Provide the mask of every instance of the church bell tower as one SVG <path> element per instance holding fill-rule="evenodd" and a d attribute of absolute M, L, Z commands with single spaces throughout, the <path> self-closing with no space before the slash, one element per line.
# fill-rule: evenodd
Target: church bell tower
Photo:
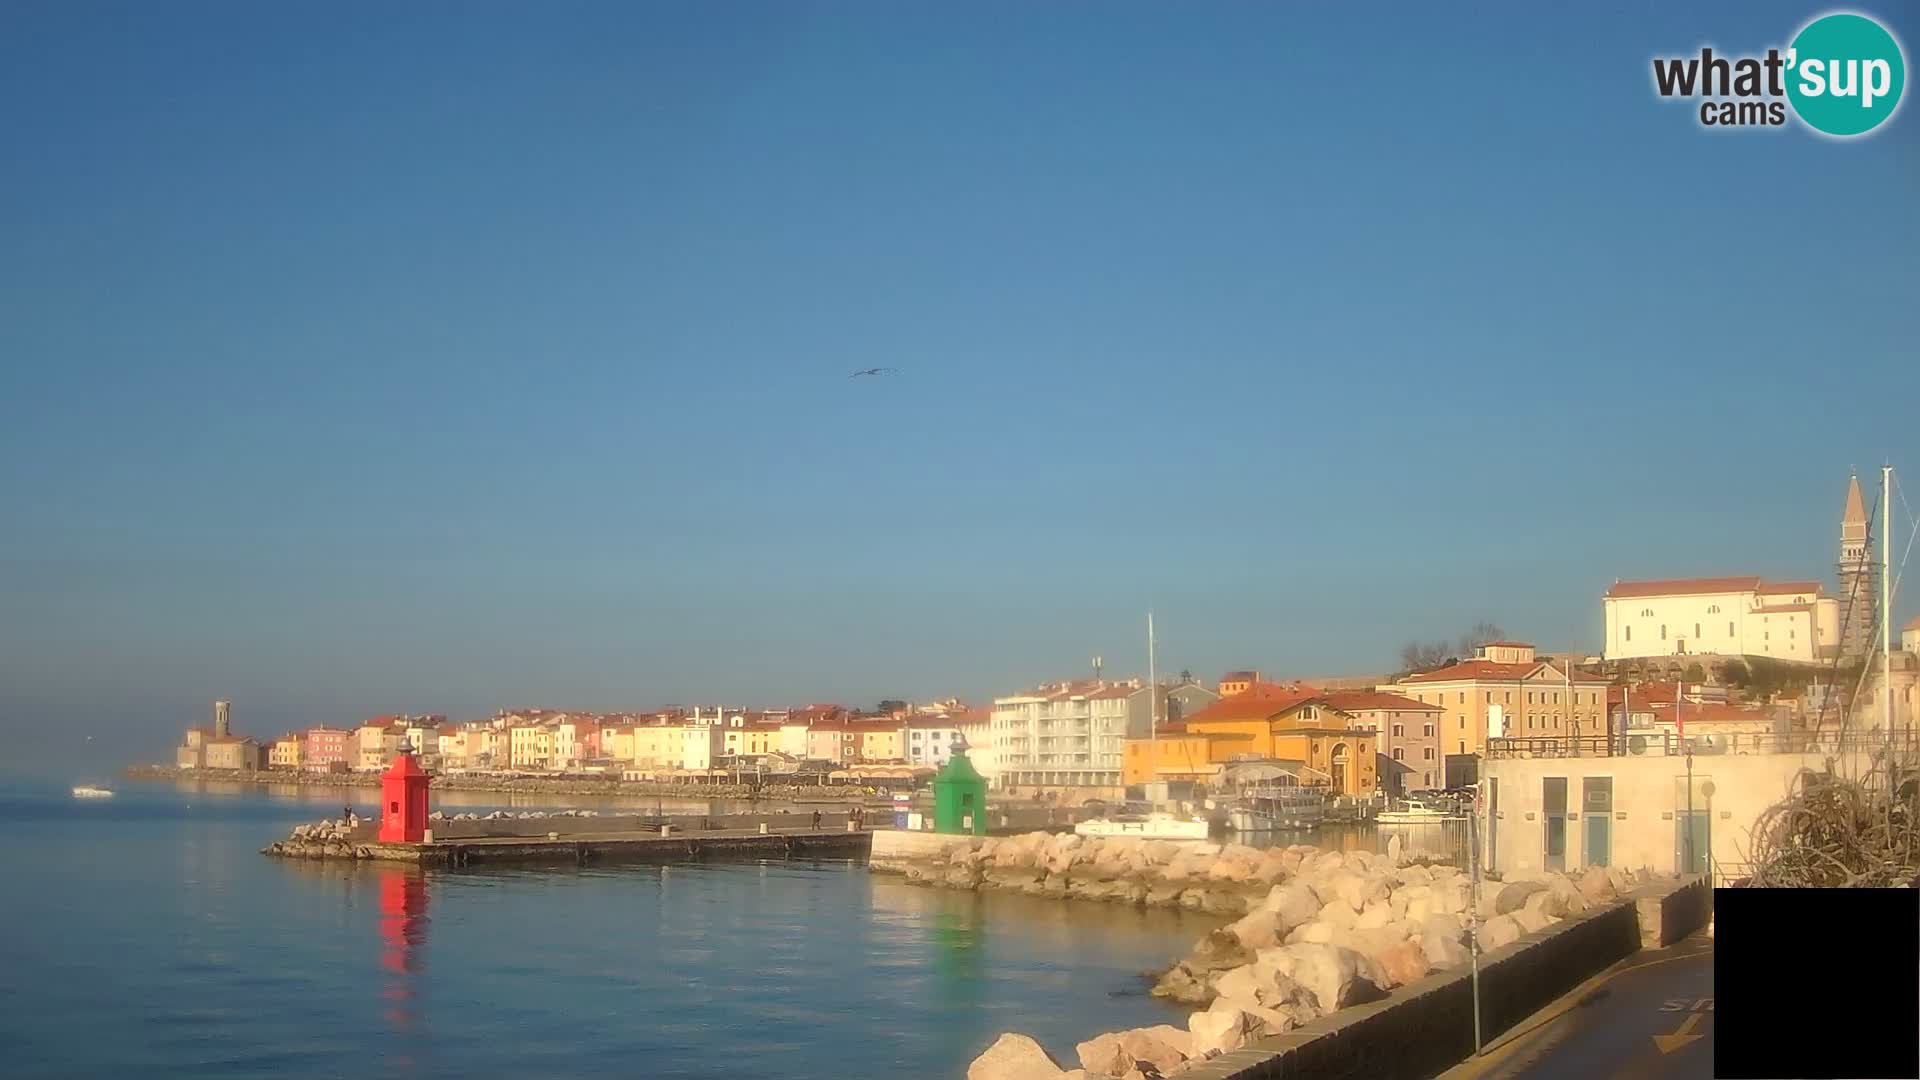
<path fill-rule="evenodd" d="M 1878 589 L 1878 568 L 1871 557 L 1871 534 L 1861 488 L 1856 474 L 1850 477 L 1841 526 L 1841 546 L 1838 566 L 1839 604 L 1842 621 L 1839 646 L 1841 662 L 1863 660 L 1874 653 Z"/>

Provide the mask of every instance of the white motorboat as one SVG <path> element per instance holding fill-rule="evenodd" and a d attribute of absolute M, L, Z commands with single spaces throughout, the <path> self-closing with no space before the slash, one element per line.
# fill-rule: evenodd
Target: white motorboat
<path fill-rule="evenodd" d="M 1395 825 L 1440 824 L 1465 821 L 1467 816 L 1463 812 L 1435 805 L 1423 800 L 1410 798 L 1401 801 L 1398 806 L 1380 811 L 1375 818 L 1376 824 Z"/>
<path fill-rule="evenodd" d="M 1210 834 L 1209 824 L 1206 820 L 1130 806 L 1117 813 L 1110 813 L 1098 818 L 1078 823 L 1074 830 L 1076 834 L 1089 837 L 1130 836 L 1152 839 L 1191 840 L 1207 840 Z"/>
<path fill-rule="evenodd" d="M 84 799 L 100 799 L 113 797 L 114 792 L 106 788 L 90 785 L 82 785 L 72 788 L 72 797 Z"/>

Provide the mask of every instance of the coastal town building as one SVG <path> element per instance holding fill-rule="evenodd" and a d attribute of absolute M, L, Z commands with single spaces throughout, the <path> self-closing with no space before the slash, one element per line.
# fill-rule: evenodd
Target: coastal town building
<path fill-rule="evenodd" d="M 211 770 L 255 771 L 265 767 L 265 752 L 253 737 L 228 735 L 224 737 L 210 737 L 204 743 L 204 767 Z"/>
<path fill-rule="evenodd" d="M 1842 515 L 1840 557 L 1837 565 L 1839 592 L 1835 605 L 1839 618 L 1837 649 L 1842 662 L 1857 662 L 1875 654 L 1878 649 L 1877 631 L 1879 627 L 1879 567 L 1873 553 L 1873 535 L 1856 473 L 1850 478 Z"/>
<path fill-rule="evenodd" d="M 905 758 L 908 764 L 938 767 L 943 766 L 950 760 L 952 747 L 961 737 L 959 716 L 939 713 L 909 716 L 905 723 L 906 753 Z"/>
<path fill-rule="evenodd" d="M 1409 675 L 1376 689 L 1442 708 L 1438 729 L 1439 751 L 1448 772 L 1443 786 L 1453 787 L 1474 781 L 1474 759 L 1483 752 L 1489 732 L 1508 735 L 1563 736 L 1604 734 L 1608 678 L 1536 659 L 1534 646 L 1523 642 L 1494 642 L 1478 647 L 1476 658 L 1426 672 Z"/>
<path fill-rule="evenodd" d="M 996 698 L 993 705 L 993 741 L 998 751 L 1001 781 L 1010 790 L 1034 788 L 1084 796 L 1121 794 L 1123 747 L 1132 713 L 1129 701 L 1142 684 L 1138 679 L 1122 681 L 1077 681 L 1048 684 L 1028 693 Z"/>
<path fill-rule="evenodd" d="M 296 770 L 303 768 L 306 739 L 302 733 L 294 732 L 275 740 L 269 748 L 269 767 L 273 769 Z"/>
<path fill-rule="evenodd" d="M 303 767 L 310 771 L 328 772 L 349 770 L 356 757 L 353 741 L 354 735 L 352 731 L 322 726 L 309 729 L 305 734 L 306 743 L 303 755 Z"/>
<path fill-rule="evenodd" d="M 1377 739 L 1377 765 L 1381 789 L 1393 795 L 1444 786 L 1444 762 L 1440 747 L 1439 728 L 1445 712 L 1441 706 L 1400 695 L 1369 690 L 1325 692 L 1320 699 L 1327 707 L 1347 717 L 1347 727 L 1375 732 Z"/>
<path fill-rule="evenodd" d="M 1920 656 L 1920 615 L 1907 623 L 1901 633 L 1901 646 L 1903 651 Z"/>
<path fill-rule="evenodd" d="M 993 708 L 984 706 L 967 709 L 955 718 L 958 735 L 965 745 L 965 755 L 976 771 L 988 785 L 989 790 L 1000 790 L 1003 785 L 999 754 L 994 740 Z"/>
<path fill-rule="evenodd" d="M 1723 657 L 1752 656 L 1810 664 L 1834 656 L 1840 637 L 1839 603 L 1813 581 L 1768 582 L 1756 576 L 1731 577 L 1616 582 L 1604 596 L 1605 657 L 1608 661 L 1693 656 Z"/>
<path fill-rule="evenodd" d="M 1227 696 L 1151 736 L 1125 740 L 1123 782 L 1129 789 L 1155 783 L 1217 785 L 1227 766 L 1254 763 L 1276 763 L 1307 785 L 1322 786 L 1341 795 L 1370 795 L 1378 790 L 1378 736 L 1374 731 L 1353 726 L 1353 715 L 1328 703 L 1330 699 L 1315 688 L 1256 683 L 1238 693 Z"/>
<path fill-rule="evenodd" d="M 1219 697 L 1232 696 L 1246 691 L 1262 680 L 1259 671 L 1248 670 L 1229 672 L 1221 676 L 1217 684 Z"/>

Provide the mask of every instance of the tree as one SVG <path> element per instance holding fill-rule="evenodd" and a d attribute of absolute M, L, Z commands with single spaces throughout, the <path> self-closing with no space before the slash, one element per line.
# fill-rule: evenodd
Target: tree
<path fill-rule="evenodd" d="M 1747 687 L 1753 680 L 1753 673 L 1746 663 L 1738 659 L 1732 659 L 1723 664 L 1720 669 L 1720 681 L 1728 686 L 1739 687 Z"/>
<path fill-rule="evenodd" d="M 1476 655 L 1478 648 L 1488 643 L 1504 639 L 1506 635 L 1502 628 L 1497 624 L 1487 620 L 1481 620 L 1473 625 L 1469 631 L 1459 637 L 1458 655 L 1468 657 Z"/>
<path fill-rule="evenodd" d="M 1683 681 L 1691 683 L 1704 683 L 1706 679 L 1706 671 L 1698 661 L 1688 664 L 1681 677 Z"/>
<path fill-rule="evenodd" d="M 1400 653 L 1400 659 L 1403 670 L 1409 674 L 1420 673 L 1442 667 L 1454 662 L 1449 645 L 1443 641 L 1424 642 L 1414 641 L 1404 645 Z"/>
<path fill-rule="evenodd" d="M 879 702 L 875 710 L 877 714 L 886 715 L 907 711 L 909 706 L 907 702 L 895 699 L 887 699 Z"/>

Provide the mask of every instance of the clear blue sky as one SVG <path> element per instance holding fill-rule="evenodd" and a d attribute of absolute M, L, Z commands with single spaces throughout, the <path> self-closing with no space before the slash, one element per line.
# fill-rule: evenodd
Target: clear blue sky
<path fill-rule="evenodd" d="M 1797 130 L 1713 134 L 1650 89 L 1651 55 L 1780 46 L 1818 8 L 1770 3 L 1452 12 L 1437 4 L 1017 4 L 9 4 L 0 19 L 0 731 L 53 722 L 25 755 L 72 753 L 82 732 L 132 731 L 155 753 L 222 695 L 253 733 L 393 709 L 475 715 L 507 702 L 591 706 L 984 695 L 1078 672 L 1098 652 L 1115 672 L 1144 667 L 1143 612 L 1158 610 L 1165 667 L 1312 673 L 1381 670 L 1410 636 L 1452 635 L 1481 617 L 1549 647 L 1598 647 L 1601 590 L 1616 577 L 1745 572 L 1830 579 L 1847 466 L 1912 468 L 1920 403 L 1920 138 L 1912 103 L 1877 137 L 1840 144 Z M 1920 27 L 1911 6 L 1876 8 L 1914 50 Z"/>

